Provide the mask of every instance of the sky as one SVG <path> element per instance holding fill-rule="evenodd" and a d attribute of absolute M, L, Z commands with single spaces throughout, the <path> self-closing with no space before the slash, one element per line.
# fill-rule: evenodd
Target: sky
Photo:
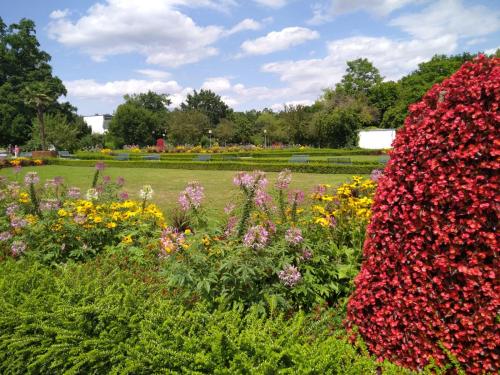
<path fill-rule="evenodd" d="M 68 91 L 67 100 L 77 107 L 80 115 L 112 113 L 123 100 L 123 95 L 151 91 L 169 94 L 174 106 L 178 106 L 193 89 L 210 89 L 220 95 L 227 104 L 237 110 L 271 108 L 278 111 L 285 104 L 311 104 L 320 96 L 324 88 L 334 87 L 345 72 L 347 61 L 362 57 L 368 58 L 387 80 L 396 80 L 417 68 L 419 64 L 437 54 L 493 52 L 500 46 L 500 0 L 195 0 L 0 0 L 0 15 L 7 24 L 18 22 L 22 17 L 35 20 L 40 47 L 51 55 L 54 74 L 62 79 Z"/>

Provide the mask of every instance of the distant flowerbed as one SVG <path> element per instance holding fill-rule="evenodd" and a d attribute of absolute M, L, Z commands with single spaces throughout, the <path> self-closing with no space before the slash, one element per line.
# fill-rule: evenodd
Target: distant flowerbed
<path fill-rule="evenodd" d="M 45 165 L 47 161 L 40 159 L 34 159 L 22 157 L 18 158 L 10 159 L 0 159 L 0 168 L 4 168 L 13 167 L 18 171 L 20 167 L 29 166 L 38 166 Z"/>

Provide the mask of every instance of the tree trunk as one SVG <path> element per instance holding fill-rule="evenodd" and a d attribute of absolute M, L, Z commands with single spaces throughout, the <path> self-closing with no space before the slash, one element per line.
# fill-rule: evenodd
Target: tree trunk
<path fill-rule="evenodd" d="M 45 132 L 44 122 L 43 115 L 43 109 L 40 107 L 38 107 L 37 110 L 37 114 L 40 130 L 40 136 L 42 147 L 42 151 L 46 151 L 47 149 L 46 145 Z"/>

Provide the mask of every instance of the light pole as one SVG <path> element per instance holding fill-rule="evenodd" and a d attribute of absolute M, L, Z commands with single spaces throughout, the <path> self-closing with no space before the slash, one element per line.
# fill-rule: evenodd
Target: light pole
<path fill-rule="evenodd" d="M 264 129 L 264 148 L 267 148 L 267 129 Z"/>
<path fill-rule="evenodd" d="M 211 149 L 211 140 L 212 130 L 211 129 L 208 131 L 209 135 L 209 145 Z"/>

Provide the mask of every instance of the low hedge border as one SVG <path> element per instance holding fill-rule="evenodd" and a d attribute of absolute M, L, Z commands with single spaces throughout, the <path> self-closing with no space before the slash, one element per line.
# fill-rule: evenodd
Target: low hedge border
<path fill-rule="evenodd" d="M 293 155 L 301 154 L 305 154 L 313 156 L 343 156 L 366 155 L 384 155 L 383 150 L 348 149 L 307 149 L 305 150 L 291 150 L 259 151 L 230 152 L 212 153 L 159 153 L 162 160 L 165 159 L 184 159 L 188 160 L 194 158 L 199 155 L 210 155 L 216 159 L 225 156 L 264 158 L 289 157 Z M 130 159 L 142 159 L 143 156 L 149 155 L 152 153 L 135 153 L 124 150 L 115 150 L 112 155 L 93 152 L 76 152 L 75 157 L 79 159 L 96 160 L 112 160 L 117 154 L 129 154 Z"/>
<path fill-rule="evenodd" d="M 120 161 L 110 160 L 105 162 L 109 167 L 126 168 L 148 168 L 171 169 L 202 170 L 232 170 L 236 171 L 245 170 L 260 170 L 270 172 L 278 172 L 284 169 L 289 169 L 294 172 L 329 174 L 369 174 L 378 166 L 369 164 L 361 164 L 343 165 L 312 163 L 305 164 L 289 163 L 263 163 L 220 161 L 203 162 L 189 161 L 182 162 L 156 161 Z M 49 159 L 48 164 L 55 165 L 85 167 L 92 167 L 96 164 L 94 160 L 77 160 Z"/>

